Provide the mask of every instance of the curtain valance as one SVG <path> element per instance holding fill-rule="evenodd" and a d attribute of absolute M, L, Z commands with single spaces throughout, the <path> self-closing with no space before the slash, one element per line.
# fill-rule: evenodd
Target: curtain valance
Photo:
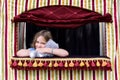
<path fill-rule="evenodd" d="M 15 18 L 11 20 L 14 22 L 28 22 L 36 24 L 38 26 L 53 27 L 71 28 L 75 28 L 82 25 L 93 22 L 112 22 L 112 18 L 110 14 L 108 13 L 104 14 L 106 15 L 101 15 L 100 13 L 85 9 L 79 7 L 71 6 L 65 6 L 56 5 L 52 6 L 48 6 L 42 7 L 35 9 L 27 11 L 24 12 L 14 17 Z"/>

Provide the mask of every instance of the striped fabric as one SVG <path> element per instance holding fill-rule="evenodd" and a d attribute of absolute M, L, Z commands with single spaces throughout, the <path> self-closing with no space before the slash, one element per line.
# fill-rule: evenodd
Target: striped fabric
<path fill-rule="evenodd" d="M 118 64 L 118 62 L 120 59 L 120 16 L 120 1 L 118 0 L 0 0 L 0 80 L 120 80 L 120 61 Z M 18 30 L 15 24 L 12 23 L 11 20 L 14 16 L 19 14 L 25 11 L 39 7 L 45 6 L 49 6 L 47 5 L 68 5 L 82 7 L 88 9 L 93 10 L 102 14 L 109 13 L 111 14 L 113 19 L 113 23 L 106 23 L 105 26 L 104 24 L 106 33 L 105 38 L 106 43 L 105 41 L 106 46 L 105 47 L 107 57 L 108 55 L 111 59 L 112 65 L 112 70 L 111 72 L 107 71 L 103 71 L 99 70 L 95 71 L 83 70 L 42 70 L 36 71 L 38 70 L 33 71 L 19 70 L 12 70 L 9 65 L 8 63 L 12 56 L 15 55 L 16 48 L 17 42 L 17 38 L 16 34 L 18 34 Z"/>

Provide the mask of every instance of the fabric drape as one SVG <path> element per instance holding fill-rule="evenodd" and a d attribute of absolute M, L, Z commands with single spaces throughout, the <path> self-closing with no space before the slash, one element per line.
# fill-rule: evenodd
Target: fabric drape
<path fill-rule="evenodd" d="M 70 6 L 65 6 L 61 5 L 63 6 L 57 5 L 59 6 L 54 5 L 56 6 L 50 6 L 38 8 L 32 10 L 26 11 L 22 13 L 19 15 L 15 16 L 13 20 L 11 21 L 16 22 L 30 22 L 36 24 L 38 26 L 52 27 L 63 28 L 74 28 L 79 27 L 88 23 L 95 22 L 112 22 L 112 18 L 110 14 L 108 13 L 104 14 L 106 15 L 101 15 L 100 13 L 93 11 L 78 7 Z"/>

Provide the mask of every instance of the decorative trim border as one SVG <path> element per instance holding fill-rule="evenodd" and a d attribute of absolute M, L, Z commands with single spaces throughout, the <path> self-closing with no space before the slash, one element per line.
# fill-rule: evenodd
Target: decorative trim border
<path fill-rule="evenodd" d="M 33 58 L 35 59 L 29 58 L 13 58 L 15 57 L 11 58 L 10 63 L 9 61 L 10 66 L 12 69 L 25 70 L 32 70 L 47 69 L 75 69 L 90 70 L 99 70 L 97 69 L 104 70 L 112 70 L 111 67 L 111 63 L 109 58 Z"/>

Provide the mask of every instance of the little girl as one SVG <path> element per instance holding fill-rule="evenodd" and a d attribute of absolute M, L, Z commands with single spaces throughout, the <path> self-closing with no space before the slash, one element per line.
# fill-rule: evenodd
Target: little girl
<path fill-rule="evenodd" d="M 69 55 L 68 51 L 64 50 L 65 49 L 60 49 L 57 43 L 56 43 L 52 40 L 52 36 L 50 32 L 51 31 L 45 30 L 41 30 L 40 32 L 36 33 L 36 34 L 33 40 L 32 44 L 32 48 L 26 49 L 22 49 L 17 52 L 17 56 L 22 57 L 27 57 L 28 56 L 32 58 L 39 57 L 53 57 L 55 55 L 61 57 L 65 57 Z"/>

